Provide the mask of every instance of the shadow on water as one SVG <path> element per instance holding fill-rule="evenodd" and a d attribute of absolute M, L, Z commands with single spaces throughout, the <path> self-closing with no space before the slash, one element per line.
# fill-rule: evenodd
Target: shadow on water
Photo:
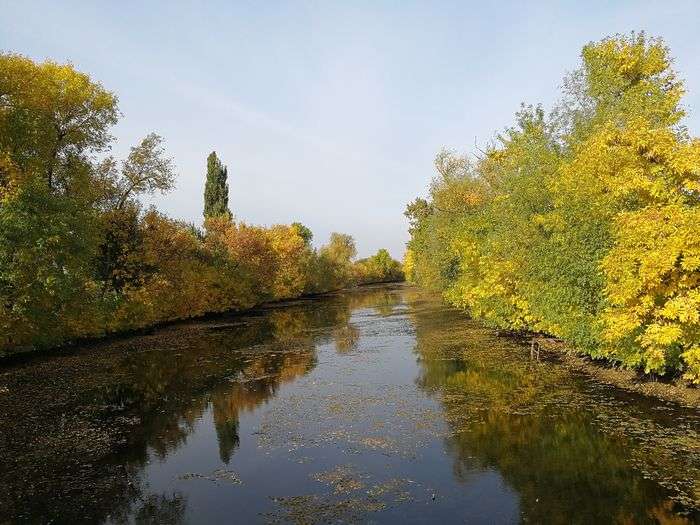
<path fill-rule="evenodd" d="M 167 327 L 150 334 L 92 346 L 68 355 L 49 357 L 0 370 L 0 458 L 0 522 L 204 523 L 225 521 L 285 523 L 349 522 L 566 523 L 696 523 L 700 504 L 700 414 L 616 390 L 577 375 L 555 361 L 531 362 L 521 341 L 500 337 L 422 292 L 402 285 L 382 285 L 262 309 L 252 313 Z"/>

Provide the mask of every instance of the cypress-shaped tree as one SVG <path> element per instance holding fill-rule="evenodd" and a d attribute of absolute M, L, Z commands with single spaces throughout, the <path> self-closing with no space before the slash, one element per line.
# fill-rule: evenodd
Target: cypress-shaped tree
<path fill-rule="evenodd" d="M 227 168 L 221 162 L 217 156 L 216 152 L 212 152 L 207 159 L 207 172 L 204 193 L 204 217 L 215 217 L 225 215 L 231 215 L 228 205 L 229 190 L 227 180 Z"/>

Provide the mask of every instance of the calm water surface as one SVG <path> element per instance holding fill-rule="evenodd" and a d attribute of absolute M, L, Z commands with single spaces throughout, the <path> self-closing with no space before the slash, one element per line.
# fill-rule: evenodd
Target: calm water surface
<path fill-rule="evenodd" d="M 695 411 L 607 388 L 572 372 L 551 358 L 532 363 L 524 342 L 499 336 L 422 292 L 406 286 L 385 285 L 263 309 L 248 315 L 187 323 L 89 349 L 83 354 L 42 359 L 42 376 L 33 383 L 17 379 L 11 388 L 40 393 L 53 374 L 76 374 L 77 379 L 66 379 L 66 413 L 83 413 L 81 421 L 115 421 L 127 430 L 118 449 L 96 464 L 80 464 L 80 446 L 68 434 L 59 459 L 38 459 L 28 443 L 13 465 L 14 478 L 4 477 L 6 522 L 209 523 L 697 523 L 700 503 L 700 415 Z M 47 431 L 53 438 L 69 432 L 64 419 L 46 416 Z M 0 374 L 8 385 L 32 362 Z M 94 480 L 94 489 L 76 482 L 82 469 Z M 29 461 L 45 464 L 30 470 Z"/>

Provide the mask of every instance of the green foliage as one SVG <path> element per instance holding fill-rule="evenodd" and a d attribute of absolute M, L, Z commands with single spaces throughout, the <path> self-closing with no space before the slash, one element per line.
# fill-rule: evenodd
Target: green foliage
<path fill-rule="evenodd" d="M 111 137 L 108 130 L 117 118 L 116 97 L 70 66 L 47 62 L 39 64 L 18 55 L 0 54 L 0 206 L 0 325 L 2 329 L 0 348 L 15 348 L 50 345 L 75 333 L 99 333 L 99 299 L 91 267 L 100 241 L 99 218 L 96 208 L 101 186 L 95 183 L 92 155 L 107 148 Z"/>
<path fill-rule="evenodd" d="M 308 227 L 303 224 L 299 222 L 292 222 L 291 227 L 295 229 L 297 234 L 301 237 L 306 245 L 310 245 L 313 238 L 313 233 Z"/>
<path fill-rule="evenodd" d="M 207 170 L 204 194 L 204 218 L 221 216 L 225 215 L 230 217 L 231 213 L 228 207 L 229 191 L 227 180 L 227 169 L 217 157 L 216 152 L 212 152 L 207 159 Z"/>
<path fill-rule="evenodd" d="M 99 233 L 95 213 L 89 208 L 85 208 L 80 199 L 52 193 L 43 178 L 30 177 L 5 194 L 0 201 L 0 324 L 0 348 L 14 347 L 45 346 L 60 340 L 76 331 L 95 329 L 93 323 L 97 314 L 97 290 L 92 278 L 92 263 L 96 251 Z"/>
<path fill-rule="evenodd" d="M 664 44 L 641 33 L 607 39 L 583 47 L 581 68 L 565 80 L 565 97 L 548 118 L 540 107 L 524 107 L 516 116 L 516 125 L 507 129 L 474 163 L 452 152 L 441 152 L 435 161 L 439 177 L 431 184 L 429 200 L 417 199 L 407 207 L 411 236 L 404 268 L 414 282 L 443 292 L 446 299 L 493 325 L 510 329 L 526 329 L 548 333 L 568 341 L 577 349 L 595 357 L 605 357 L 655 373 L 682 371 L 690 381 L 700 381 L 699 348 L 700 320 L 686 312 L 697 308 L 694 301 L 700 290 L 695 274 L 695 247 L 686 227 L 700 205 L 700 141 L 690 139 L 678 124 L 684 113 L 679 105 L 683 87 L 670 67 L 671 59 Z M 651 242 L 632 235 L 631 224 Z M 662 257 L 670 248 L 675 261 Z M 654 268 L 651 280 L 644 264 Z"/>

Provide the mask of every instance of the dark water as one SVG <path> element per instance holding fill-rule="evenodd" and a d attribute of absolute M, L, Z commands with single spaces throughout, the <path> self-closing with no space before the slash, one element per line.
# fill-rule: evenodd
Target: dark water
<path fill-rule="evenodd" d="M 696 412 L 603 387 L 549 359 L 531 363 L 525 344 L 500 336 L 411 287 L 386 285 L 266 309 L 247 315 L 185 324 L 0 371 L 0 386 L 8 390 L 0 421 L 5 421 L 0 449 L 6 460 L 0 479 L 0 522 L 213 523 L 696 523 L 700 504 L 700 415 Z M 29 398 L 21 413 L 17 406 Z"/>

